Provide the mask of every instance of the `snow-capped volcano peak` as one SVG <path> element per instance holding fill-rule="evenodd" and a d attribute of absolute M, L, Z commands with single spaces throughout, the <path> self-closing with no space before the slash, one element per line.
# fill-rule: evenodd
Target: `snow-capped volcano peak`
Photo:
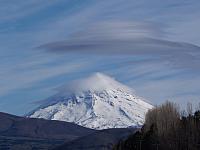
<path fill-rule="evenodd" d="M 109 90 L 120 89 L 124 91 L 131 92 L 133 92 L 134 91 L 130 88 L 124 85 L 117 81 L 113 78 L 106 75 L 98 72 L 99 73 L 95 73 L 86 78 L 77 80 L 75 80 L 66 85 L 63 86 L 58 89 L 58 90 L 64 94 L 65 93 L 80 93 L 86 91 L 99 91 Z"/>
<path fill-rule="evenodd" d="M 139 125 L 143 124 L 145 115 L 146 112 L 154 106 L 149 104 L 142 100 L 138 97 L 133 94 L 132 89 L 122 84 L 110 77 L 100 73 L 95 73 L 87 78 L 73 81 L 66 85 L 59 88 L 59 92 L 55 95 L 45 100 L 43 104 L 37 109 L 31 113 L 29 117 L 33 117 L 54 120 L 60 120 L 69 122 L 73 122 L 80 125 L 87 127 L 96 129 L 115 128 L 119 128 Z"/>

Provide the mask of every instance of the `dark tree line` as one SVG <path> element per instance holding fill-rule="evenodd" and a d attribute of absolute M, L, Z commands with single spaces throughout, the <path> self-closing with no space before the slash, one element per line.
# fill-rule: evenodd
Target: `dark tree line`
<path fill-rule="evenodd" d="M 187 108 L 187 112 L 180 112 L 178 107 L 175 103 L 167 102 L 165 104 L 156 107 L 148 112 L 146 115 L 145 125 L 143 126 L 141 130 L 130 136 L 125 140 L 120 142 L 114 146 L 113 150 L 200 150 L 200 109 L 196 110 L 193 114 L 192 105 L 188 104 Z"/>

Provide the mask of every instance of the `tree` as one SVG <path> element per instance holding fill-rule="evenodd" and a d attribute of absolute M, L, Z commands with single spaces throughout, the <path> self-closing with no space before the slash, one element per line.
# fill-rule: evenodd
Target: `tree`
<path fill-rule="evenodd" d="M 192 104 L 188 102 L 187 109 L 187 113 L 180 113 L 179 108 L 175 103 L 170 102 L 166 102 L 160 106 L 157 106 L 153 109 L 148 111 L 147 115 L 146 113 L 145 123 L 141 131 L 131 136 L 127 140 L 120 142 L 120 149 L 126 150 L 126 149 L 137 150 L 141 149 L 142 150 L 179 150 L 200 150 L 200 108 L 193 113 Z"/>

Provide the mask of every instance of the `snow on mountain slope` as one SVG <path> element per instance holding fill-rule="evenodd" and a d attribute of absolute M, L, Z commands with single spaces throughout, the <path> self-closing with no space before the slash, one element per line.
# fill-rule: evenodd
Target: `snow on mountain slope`
<path fill-rule="evenodd" d="M 67 85 L 60 88 L 58 94 L 55 95 L 44 101 L 44 103 L 37 109 L 31 113 L 30 113 L 29 117 L 38 118 L 42 118 L 52 120 L 60 120 L 69 122 L 73 122 L 79 125 L 90 128 L 97 129 L 118 128 L 122 128 L 132 126 L 142 125 L 144 122 L 145 113 L 154 106 L 149 104 L 133 94 L 133 90 L 126 86 L 118 82 L 112 78 L 100 73 L 96 73 L 85 79 L 79 80 L 74 81 Z"/>

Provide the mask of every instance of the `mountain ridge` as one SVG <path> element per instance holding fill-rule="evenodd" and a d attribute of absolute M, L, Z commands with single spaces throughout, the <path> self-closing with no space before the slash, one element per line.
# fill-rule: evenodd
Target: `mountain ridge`
<path fill-rule="evenodd" d="M 56 149 L 75 149 L 79 150 L 84 149 L 88 149 L 89 146 L 91 150 L 92 149 L 104 150 L 106 146 L 107 147 L 112 150 L 112 145 L 116 144 L 120 140 L 125 138 L 139 129 L 135 128 L 111 129 L 100 130 L 94 130 L 82 127 L 73 123 L 70 123 L 62 121 L 49 120 L 34 118 L 29 118 L 21 117 L 1 112 L 0 113 L 0 149 L 3 150 L 13 149 L 16 150 L 47 150 L 55 148 Z"/>

